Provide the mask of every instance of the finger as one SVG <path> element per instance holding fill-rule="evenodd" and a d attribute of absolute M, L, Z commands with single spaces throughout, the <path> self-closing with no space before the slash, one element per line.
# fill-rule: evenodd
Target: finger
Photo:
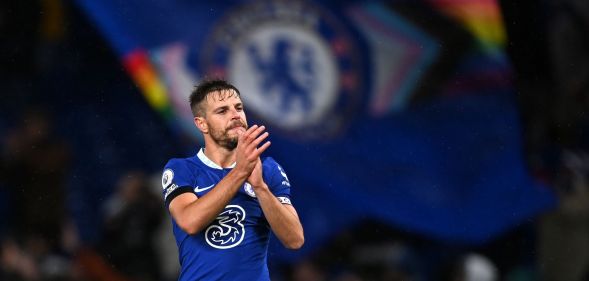
<path fill-rule="evenodd" d="M 248 134 L 251 134 L 258 129 L 259 129 L 260 126 L 256 124 L 254 125 L 249 128 L 248 129 Z"/>
<path fill-rule="evenodd" d="M 244 141 L 246 144 L 247 142 L 248 149 L 250 149 L 252 150 L 256 148 L 259 143 L 254 143 L 257 138 L 261 132 L 262 133 L 265 129 L 265 126 L 260 126 L 252 132 L 250 134 Z"/>
<path fill-rule="evenodd" d="M 263 144 L 263 145 L 258 148 L 257 149 L 254 153 L 255 156 L 258 157 L 272 144 L 270 143 L 272 142 L 268 141 L 267 142 Z"/>
<path fill-rule="evenodd" d="M 252 132 L 258 128 L 258 125 L 254 125 L 250 127 L 245 131 L 240 134 L 238 132 L 238 143 L 242 144 L 246 142 L 247 139 Z"/>
<path fill-rule="evenodd" d="M 261 125 L 263 126 L 260 126 L 256 129 L 250 134 L 250 137 L 253 139 L 257 137 L 259 135 L 265 130 L 265 126 Z"/>
<path fill-rule="evenodd" d="M 259 136 L 253 141 L 252 140 L 252 144 L 255 148 L 256 147 L 265 139 L 269 136 L 269 133 L 267 132 L 265 132 Z"/>
<path fill-rule="evenodd" d="M 242 134 L 242 137 L 246 137 L 248 136 L 255 130 L 259 127 L 258 125 L 254 125 L 250 127 Z"/>

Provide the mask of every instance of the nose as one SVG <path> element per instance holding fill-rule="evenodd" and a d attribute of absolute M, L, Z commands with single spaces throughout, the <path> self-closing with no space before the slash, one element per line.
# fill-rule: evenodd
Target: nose
<path fill-rule="evenodd" d="M 231 120 L 240 120 L 242 119 L 240 114 L 238 110 L 234 108 L 230 110 L 230 114 Z"/>

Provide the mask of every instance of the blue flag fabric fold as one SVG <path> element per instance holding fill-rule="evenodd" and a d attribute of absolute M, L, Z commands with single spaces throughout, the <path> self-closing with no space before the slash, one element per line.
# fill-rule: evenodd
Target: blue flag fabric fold
<path fill-rule="evenodd" d="M 77 0 L 112 44 L 152 106 L 166 117 L 174 127 L 185 128 L 179 134 L 198 135 L 192 126 L 186 98 L 193 84 L 208 76 L 225 76 L 241 90 L 250 121 L 269 125 L 273 144 L 269 152 L 285 169 L 292 183 L 293 201 L 305 226 L 306 246 L 297 254 L 273 248 L 284 259 L 306 254 L 320 246 L 336 233 L 362 219 L 377 219 L 398 228 L 437 239 L 467 243 L 482 243 L 553 206 L 556 200 L 549 189 L 531 179 L 524 162 L 520 126 L 510 78 L 511 68 L 502 49 L 500 37 L 492 37 L 500 27 L 500 18 L 482 24 L 495 32 L 477 33 L 472 28 L 477 9 L 471 14 L 452 13 L 456 8 L 451 1 L 419 1 L 414 4 L 347 1 L 343 2 L 225 1 L 202 3 L 186 1 Z M 498 9 L 495 1 L 472 1 L 469 5 Z"/>

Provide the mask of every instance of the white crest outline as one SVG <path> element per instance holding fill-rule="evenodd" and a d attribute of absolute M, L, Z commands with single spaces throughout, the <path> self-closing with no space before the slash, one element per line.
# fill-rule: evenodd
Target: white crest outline
<path fill-rule="evenodd" d="M 233 248 L 241 244 L 245 236 L 245 228 L 242 222 L 246 219 L 246 212 L 241 206 L 237 205 L 227 205 L 224 210 L 206 230 L 204 233 L 205 240 L 211 247 L 219 249 L 226 249 Z M 225 246 L 217 245 L 211 242 L 208 235 L 209 231 L 213 230 L 217 230 L 223 232 L 222 222 L 219 221 L 223 219 L 222 214 L 226 213 L 227 211 L 231 211 L 231 208 L 235 208 L 239 209 L 242 213 L 242 218 L 235 223 L 241 228 L 241 236 L 238 241 Z M 232 233 L 228 232 L 228 233 L 224 235 L 229 235 Z"/>

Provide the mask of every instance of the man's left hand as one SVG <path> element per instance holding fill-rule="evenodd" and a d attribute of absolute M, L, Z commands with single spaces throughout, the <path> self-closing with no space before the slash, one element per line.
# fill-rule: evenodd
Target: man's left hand
<path fill-rule="evenodd" d="M 262 163 L 259 157 L 258 158 L 257 162 L 252 172 L 249 177 L 248 176 L 247 182 L 249 182 L 254 189 L 254 190 L 262 188 L 268 189 L 268 187 L 264 181 L 263 179 L 262 168 Z"/>

